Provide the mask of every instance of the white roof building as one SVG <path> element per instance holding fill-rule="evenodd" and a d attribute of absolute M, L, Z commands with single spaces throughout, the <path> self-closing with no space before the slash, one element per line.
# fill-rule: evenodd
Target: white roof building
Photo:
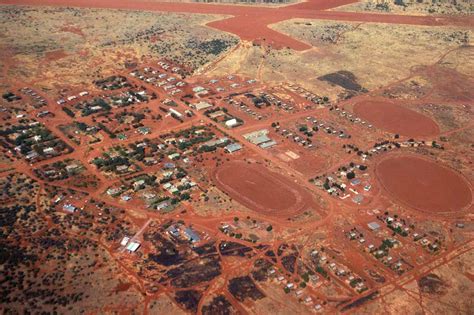
<path fill-rule="evenodd" d="M 207 109 L 213 106 L 212 104 L 202 101 L 198 103 L 193 105 L 196 110 L 198 111 Z"/>
<path fill-rule="evenodd" d="M 133 252 L 137 251 L 137 250 L 140 246 L 141 244 L 135 241 L 133 241 L 129 243 L 126 248 L 129 252 Z"/>
<path fill-rule="evenodd" d="M 234 119 L 230 119 L 225 122 L 226 127 L 231 128 L 232 128 L 238 125 L 239 124 L 237 120 L 238 119 L 232 118 Z"/>
<path fill-rule="evenodd" d="M 129 237 L 124 237 L 121 242 L 120 245 L 122 246 L 126 246 L 130 239 Z"/>

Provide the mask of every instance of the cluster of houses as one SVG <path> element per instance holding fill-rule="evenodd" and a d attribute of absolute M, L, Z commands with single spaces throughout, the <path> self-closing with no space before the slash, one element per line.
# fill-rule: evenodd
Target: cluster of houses
<path fill-rule="evenodd" d="M 352 241 L 357 241 L 362 250 L 369 253 L 376 259 L 395 272 L 400 275 L 409 269 L 410 267 L 404 259 L 395 258 L 393 254 L 390 254 L 391 249 L 395 249 L 400 247 L 402 245 L 401 242 L 394 238 L 384 238 L 382 241 L 380 246 L 376 246 L 365 237 L 357 228 L 354 228 L 345 235 Z M 375 222 L 368 223 L 368 227 L 372 232 L 376 232 L 380 229 L 380 225 Z"/>
<path fill-rule="evenodd" d="M 217 85 L 214 89 L 218 92 L 222 92 L 226 91 L 226 89 L 223 85 L 221 81 L 221 80 L 214 78 L 207 83 L 211 86 L 213 86 Z M 234 81 L 236 77 L 233 75 L 228 75 L 225 79 L 232 82 L 227 86 L 231 89 L 236 89 L 242 87 L 242 85 Z M 254 79 L 249 79 L 245 81 L 246 84 L 251 85 L 256 83 L 257 81 Z"/>
<path fill-rule="evenodd" d="M 235 101 L 231 96 L 225 98 L 225 100 L 228 104 L 241 111 L 257 120 L 261 120 L 265 118 L 265 115 L 262 115 L 249 107 L 248 105 L 243 102 L 240 102 L 236 100 Z"/>
<path fill-rule="evenodd" d="M 143 68 L 143 72 L 137 69 L 131 72 L 130 75 L 139 79 L 156 87 L 162 88 L 166 93 L 172 96 L 183 93 L 183 89 L 187 84 L 187 83 L 172 75 L 166 72 L 170 67 L 167 63 L 159 62 L 164 64 L 161 65 L 162 71 L 151 67 L 147 67 Z M 175 67 L 170 71 L 175 72 L 179 72 L 181 68 Z"/>
<path fill-rule="evenodd" d="M 143 102 L 148 102 L 150 97 L 145 89 L 138 89 L 130 87 L 128 90 L 118 91 L 113 94 L 100 96 L 93 99 L 83 99 L 76 96 L 70 96 L 65 99 L 61 99 L 56 102 L 60 105 L 63 105 L 63 109 L 69 116 L 73 117 L 78 110 L 83 117 L 103 111 L 105 112 L 110 110 L 111 106 L 120 107 L 124 107 Z M 78 94 L 80 96 L 87 96 L 88 92 L 85 91 Z"/>
<path fill-rule="evenodd" d="M 408 139 L 410 140 L 399 142 L 386 140 L 379 143 L 375 143 L 373 147 L 367 151 L 363 152 L 359 151 L 359 154 L 362 160 L 364 161 L 375 155 L 388 152 L 394 150 L 394 149 L 414 147 L 421 147 L 426 145 L 425 141 L 417 141 L 413 139 Z M 348 150 L 352 149 L 349 146 L 347 149 Z M 435 147 L 437 146 L 432 146 Z"/>
<path fill-rule="evenodd" d="M 79 98 L 84 97 L 89 95 L 89 92 L 87 91 L 84 91 L 80 92 L 76 95 L 67 96 L 64 98 L 59 99 L 56 103 L 59 105 L 63 105 L 69 102 L 71 102 Z"/>
<path fill-rule="evenodd" d="M 222 124 L 227 128 L 231 129 L 239 126 L 243 124 L 242 120 L 229 114 L 227 110 L 224 108 L 214 108 L 204 112 L 205 115 L 214 121 Z"/>
<path fill-rule="evenodd" d="M 354 227 L 345 233 L 346 237 L 352 241 L 356 241 L 363 251 L 369 253 L 376 259 L 399 275 L 413 268 L 408 260 L 408 256 L 401 258 L 397 258 L 397 253 L 393 253 L 391 249 L 396 249 L 403 246 L 402 239 L 410 240 L 420 246 L 430 253 L 434 253 L 440 250 L 441 242 L 439 239 L 429 236 L 425 233 L 415 232 L 415 222 L 395 215 L 390 215 L 387 210 L 384 215 L 378 215 L 379 210 L 373 210 L 373 214 L 377 214 L 377 218 L 381 223 L 374 221 L 367 223 L 367 229 L 371 232 L 367 235 L 358 227 Z M 379 246 L 373 245 L 377 242 L 382 242 Z M 416 260 L 419 257 L 411 257 Z M 386 228 L 382 228 L 383 224 Z"/>
<path fill-rule="evenodd" d="M 199 233 L 192 228 L 193 227 L 188 227 L 182 224 L 177 223 L 168 227 L 167 232 L 169 236 L 177 240 L 184 240 L 189 242 L 193 244 L 193 246 L 194 246 L 199 243 L 202 239 L 202 238 Z"/>
<path fill-rule="evenodd" d="M 175 163 L 167 162 L 162 165 L 161 171 L 151 174 L 146 174 L 135 177 L 122 180 L 123 185 L 112 187 L 107 190 L 107 194 L 113 197 L 119 197 L 124 201 L 129 201 L 140 192 L 139 196 L 145 203 L 147 208 L 159 210 L 169 210 L 181 200 L 190 199 L 189 191 L 198 186 L 197 183 L 190 179 L 186 172 L 182 168 L 176 167 Z M 164 190 L 159 192 L 159 186 Z"/>
<path fill-rule="evenodd" d="M 295 130 L 285 129 L 281 129 L 279 124 L 274 126 L 275 132 L 279 133 L 282 136 L 288 139 L 290 139 L 295 143 L 304 147 L 308 149 L 312 149 L 314 147 L 312 143 L 309 138 L 304 137 L 298 134 Z"/>
<path fill-rule="evenodd" d="M 41 178 L 46 179 L 51 181 L 54 180 L 62 180 L 67 178 L 78 173 L 83 170 L 83 166 L 77 161 L 71 160 L 67 160 L 65 161 L 46 165 L 34 170 L 37 175 Z"/>
<path fill-rule="evenodd" d="M 31 122 L 11 127 L 4 134 L 4 136 L 9 143 L 15 145 L 14 150 L 17 153 L 23 156 L 28 162 L 35 162 L 44 159 L 60 155 L 65 151 L 72 151 L 72 149 L 59 139 L 54 136 L 45 126 L 37 121 L 33 121 Z"/>
<path fill-rule="evenodd" d="M 322 97 L 310 92 L 303 88 L 295 84 L 288 84 L 287 87 L 288 89 L 297 94 L 301 97 L 306 99 L 316 104 L 324 104 L 328 102 L 329 100 L 328 98 Z"/>
<path fill-rule="evenodd" d="M 299 300 L 301 302 L 309 307 L 311 307 L 314 311 L 319 312 L 323 310 L 323 305 L 320 303 L 318 303 L 318 298 L 313 299 L 313 297 L 305 294 L 305 288 L 299 287 L 294 283 L 289 281 L 282 275 L 278 275 L 278 271 L 273 267 L 268 270 L 268 275 L 275 280 L 278 284 L 283 285 L 284 291 L 288 294 L 292 292 Z M 313 283 L 317 283 L 319 278 L 317 275 L 310 275 L 309 279 Z"/>
<path fill-rule="evenodd" d="M 30 88 L 26 87 L 24 87 L 20 89 L 20 92 L 31 97 L 35 102 L 35 107 L 40 107 L 48 104 L 47 103 L 47 102 L 42 96 L 38 95 L 35 91 Z"/>
<path fill-rule="evenodd" d="M 310 258 L 313 263 L 318 266 L 326 265 L 330 273 L 332 273 L 336 277 L 344 282 L 350 288 L 358 293 L 361 293 L 367 290 L 368 288 L 363 278 L 358 275 L 348 267 L 344 265 L 340 262 L 330 261 L 327 256 L 323 254 L 323 252 L 316 250 L 312 250 L 310 254 Z"/>
<path fill-rule="evenodd" d="M 286 112 L 293 112 L 294 108 L 294 105 L 282 100 L 275 96 L 264 92 L 261 92 L 258 98 L 254 98 L 254 102 L 256 107 L 260 108 L 265 104 L 273 105 L 282 110 Z"/>
<path fill-rule="evenodd" d="M 197 184 L 188 177 L 187 176 L 176 180 L 178 181 L 174 182 L 176 183 L 168 182 L 162 184 L 163 189 L 167 191 L 171 194 L 175 194 L 179 192 L 182 192 L 193 188 L 197 186 Z M 171 175 L 164 175 L 166 177 Z"/>
<path fill-rule="evenodd" d="M 113 106 L 122 107 L 123 107 L 139 103 L 146 102 L 149 100 L 149 96 L 147 90 L 145 89 L 136 90 L 132 89 L 129 89 L 118 94 L 112 95 L 108 98 L 108 100 Z"/>
<path fill-rule="evenodd" d="M 368 193 L 371 189 L 371 185 L 367 180 L 363 180 L 355 175 L 362 170 L 362 176 L 364 177 L 369 173 L 363 172 L 368 168 L 364 165 L 357 165 L 352 163 L 349 165 L 340 167 L 337 172 L 335 172 L 329 175 L 318 176 L 310 181 L 317 186 L 331 194 L 330 195 L 339 197 L 340 199 L 344 200 L 352 196 L 352 201 L 357 204 L 361 204 L 364 199 L 364 195 L 357 188 L 362 185 L 364 193 Z"/>
<path fill-rule="evenodd" d="M 157 63 L 162 69 L 167 70 L 171 70 L 171 72 L 176 73 L 178 73 L 182 71 L 182 69 L 181 68 L 176 66 L 172 66 L 164 61 L 160 61 Z"/>
<path fill-rule="evenodd" d="M 217 92 L 224 92 L 225 90 L 225 88 L 221 86 L 218 86 L 215 88 Z M 217 79 L 211 79 L 209 82 L 210 85 L 214 85 L 220 81 Z"/>
<path fill-rule="evenodd" d="M 335 108 L 335 113 L 339 114 L 339 116 L 345 118 L 350 122 L 354 124 L 359 124 L 368 128 L 371 129 L 373 128 L 373 125 L 350 113 L 340 109 L 341 108 Z"/>
<path fill-rule="evenodd" d="M 123 76 L 119 75 L 114 75 L 103 79 L 94 81 L 95 85 L 103 90 L 115 90 L 127 87 L 131 87 L 131 85 L 127 78 Z"/>
<path fill-rule="evenodd" d="M 191 129 L 183 130 L 176 134 L 164 135 L 164 142 L 168 144 L 172 144 L 182 152 L 182 154 L 176 152 L 172 153 L 174 156 L 167 156 L 171 159 L 179 159 L 182 155 L 186 156 L 194 152 L 194 147 L 200 152 L 205 152 L 214 151 L 218 148 L 222 147 L 228 153 L 232 153 L 238 151 L 242 148 L 241 145 L 233 141 L 227 137 L 216 138 L 216 135 L 211 131 L 204 128 L 194 128 L 191 132 Z"/>
<path fill-rule="evenodd" d="M 413 241 L 419 244 L 430 252 L 436 252 L 440 249 L 441 243 L 439 239 L 428 235 L 423 233 L 413 231 L 414 225 L 413 223 L 409 224 L 406 219 L 402 218 L 398 216 L 393 216 L 387 214 L 378 216 L 377 217 L 379 220 L 386 224 L 387 228 L 388 228 L 394 233 L 404 237 L 412 236 Z"/>
<path fill-rule="evenodd" d="M 314 131 L 323 130 L 328 134 L 336 136 L 342 139 L 346 138 L 350 138 L 349 134 L 343 130 L 336 130 L 339 128 L 336 128 L 331 124 L 327 122 L 320 120 L 317 119 L 311 116 L 307 116 L 309 117 L 306 117 L 306 120 L 313 124 L 311 129 Z"/>
<path fill-rule="evenodd" d="M 127 152 L 121 152 L 113 150 L 107 152 L 107 154 L 100 157 L 94 158 L 91 162 L 98 168 L 103 171 L 107 173 L 112 173 L 121 176 L 133 173 L 140 169 L 138 166 L 131 162 L 129 157 L 127 156 Z M 130 152 L 131 149 L 127 150 Z"/>

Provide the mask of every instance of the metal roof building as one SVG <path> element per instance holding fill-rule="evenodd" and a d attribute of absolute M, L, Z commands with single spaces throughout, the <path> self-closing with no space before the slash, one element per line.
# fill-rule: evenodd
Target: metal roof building
<path fill-rule="evenodd" d="M 375 230 L 379 229 L 380 227 L 380 225 L 376 222 L 371 222 L 367 224 L 370 229 L 374 231 Z"/>
<path fill-rule="evenodd" d="M 240 144 L 236 143 L 233 143 L 228 145 L 223 149 L 229 153 L 231 153 L 241 150 L 241 148 L 242 148 Z"/>

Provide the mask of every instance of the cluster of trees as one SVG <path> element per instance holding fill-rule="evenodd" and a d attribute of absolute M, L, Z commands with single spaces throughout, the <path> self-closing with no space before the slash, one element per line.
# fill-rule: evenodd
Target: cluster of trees
<path fill-rule="evenodd" d="M 126 158 L 125 157 L 117 156 L 118 157 L 100 158 L 95 158 L 92 162 L 97 168 L 102 169 L 105 171 L 109 171 L 114 170 L 117 166 L 124 165 L 130 166 L 131 165 L 130 161 Z"/>
<path fill-rule="evenodd" d="M 213 39 L 207 41 L 201 42 L 196 45 L 196 48 L 203 52 L 207 54 L 218 55 L 225 51 L 230 47 L 235 44 L 235 41 L 226 40 L 218 39 Z"/>
<path fill-rule="evenodd" d="M 138 123 L 142 121 L 146 117 L 145 114 L 136 112 L 128 112 L 125 110 L 123 111 L 115 114 L 115 118 L 118 122 L 123 123 L 125 122 L 125 118 L 128 116 L 133 116 L 133 120 L 132 123 Z"/>
<path fill-rule="evenodd" d="M 214 135 L 209 135 L 207 136 L 200 136 L 194 137 L 188 140 L 189 141 L 184 141 L 177 144 L 178 149 L 183 151 L 188 149 L 196 144 L 203 143 L 212 140 L 213 136 Z"/>
<path fill-rule="evenodd" d="M 75 114 L 70 108 L 66 107 L 62 107 L 62 109 L 66 114 L 72 118 L 76 117 L 75 116 Z"/>
<path fill-rule="evenodd" d="M 115 75 L 103 79 L 94 81 L 94 84 L 100 88 L 104 90 L 114 90 L 119 89 L 123 87 L 131 87 L 130 83 L 128 83 L 127 79 L 123 76 L 115 76 Z"/>
<path fill-rule="evenodd" d="M 3 94 L 2 97 L 3 98 L 9 102 L 15 101 L 17 100 L 21 100 L 21 96 L 19 96 L 11 92 L 7 92 Z"/>
<path fill-rule="evenodd" d="M 100 98 L 96 98 L 90 103 L 86 103 L 84 108 L 82 108 L 81 112 L 81 116 L 85 117 L 97 112 L 97 110 L 93 110 L 92 107 L 99 106 L 101 107 L 103 111 L 108 112 L 113 108 L 104 100 Z"/>

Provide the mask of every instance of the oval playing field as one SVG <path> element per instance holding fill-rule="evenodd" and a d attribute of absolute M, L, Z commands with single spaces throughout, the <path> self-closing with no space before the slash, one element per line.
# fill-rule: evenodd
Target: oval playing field
<path fill-rule="evenodd" d="M 310 194 L 300 186 L 292 182 L 283 176 L 279 174 L 272 172 L 263 166 L 258 164 L 249 164 L 243 161 L 232 161 L 218 168 L 214 174 L 217 186 L 228 193 L 234 199 L 250 209 L 267 214 L 282 216 L 291 215 L 303 210 L 311 208 L 315 206 L 314 202 Z"/>
<path fill-rule="evenodd" d="M 358 116 L 379 128 L 389 132 L 411 137 L 422 136 L 435 135 L 439 133 L 439 127 L 432 119 L 417 112 L 394 103 L 386 101 L 364 101 L 354 105 L 354 113 Z"/>
<path fill-rule="evenodd" d="M 460 175 L 451 169 L 429 160 L 414 156 L 393 156 L 385 159 L 378 164 L 376 168 L 377 176 L 381 183 L 388 192 L 405 204 L 419 210 L 432 213 L 439 213 L 459 211 L 472 203 L 472 194 L 469 183 Z"/>

